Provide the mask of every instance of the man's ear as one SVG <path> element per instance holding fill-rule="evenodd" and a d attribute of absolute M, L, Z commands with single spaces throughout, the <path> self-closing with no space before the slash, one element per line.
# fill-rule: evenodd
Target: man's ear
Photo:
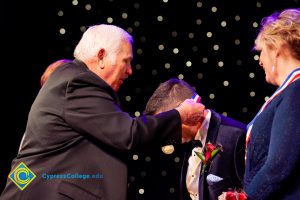
<path fill-rule="evenodd" d="M 104 69 L 105 65 L 104 64 L 105 51 L 102 47 L 102 49 L 100 49 L 97 56 L 98 58 L 99 67 L 102 69 Z"/>

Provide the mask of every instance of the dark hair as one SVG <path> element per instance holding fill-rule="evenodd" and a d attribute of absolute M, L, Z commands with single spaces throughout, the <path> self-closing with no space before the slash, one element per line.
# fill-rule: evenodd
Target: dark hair
<path fill-rule="evenodd" d="M 163 112 L 175 108 L 186 99 L 191 98 L 195 92 L 194 88 L 184 81 L 176 78 L 171 78 L 165 82 L 160 84 L 148 101 L 146 105 L 146 107 L 143 113 L 144 114 L 154 114 L 158 112 L 159 111 Z"/>

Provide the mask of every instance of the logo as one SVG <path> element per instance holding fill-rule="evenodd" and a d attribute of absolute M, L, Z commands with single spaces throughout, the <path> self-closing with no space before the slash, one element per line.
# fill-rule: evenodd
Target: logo
<path fill-rule="evenodd" d="M 19 190 L 24 190 L 31 182 L 32 181 L 36 178 L 36 175 L 22 162 L 9 174 L 9 178 L 21 189 Z"/>

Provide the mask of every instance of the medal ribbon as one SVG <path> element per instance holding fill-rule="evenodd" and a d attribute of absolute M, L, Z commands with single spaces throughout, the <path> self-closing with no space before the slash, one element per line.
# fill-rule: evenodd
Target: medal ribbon
<path fill-rule="evenodd" d="M 263 105 L 252 121 L 247 125 L 246 145 L 247 146 L 249 142 L 251 134 L 252 127 L 255 120 L 260 113 L 261 115 L 261 113 L 273 99 L 279 95 L 285 88 L 293 82 L 300 78 L 300 68 L 298 68 L 296 69 L 290 73 L 283 83 L 274 93 Z"/>
<path fill-rule="evenodd" d="M 194 93 L 192 97 L 192 98 L 196 103 L 200 103 L 201 99 L 201 97 L 196 93 Z"/>

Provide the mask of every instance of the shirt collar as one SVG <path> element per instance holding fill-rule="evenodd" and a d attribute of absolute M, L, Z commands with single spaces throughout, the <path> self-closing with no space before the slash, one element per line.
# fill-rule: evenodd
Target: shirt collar
<path fill-rule="evenodd" d="M 200 140 L 202 144 L 205 144 L 208 130 L 211 117 L 211 111 L 208 109 L 207 108 L 207 113 L 204 120 L 203 121 L 195 137 L 195 140 Z"/>

